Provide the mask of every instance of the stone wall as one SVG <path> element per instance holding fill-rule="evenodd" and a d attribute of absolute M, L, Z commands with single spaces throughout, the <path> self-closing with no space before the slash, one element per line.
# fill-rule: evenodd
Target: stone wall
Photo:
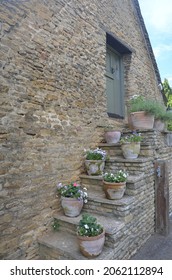
<path fill-rule="evenodd" d="M 1 47 L 0 51 L 1 61 L 1 74 L 0 79 L 1 97 L 1 118 L 0 129 L 1 149 L 0 158 L 1 162 L 0 177 L 0 213 L 1 217 L 0 258 L 11 259 L 37 259 L 37 237 L 48 229 L 54 212 L 58 211 L 59 206 L 55 197 L 56 183 L 61 181 L 65 182 L 78 179 L 79 175 L 83 169 L 83 149 L 97 145 L 103 138 L 103 130 L 101 126 L 111 123 L 122 128 L 126 121 L 109 120 L 106 113 L 106 96 L 105 91 L 106 85 L 105 74 L 106 30 L 113 33 L 133 49 L 130 59 L 124 57 L 125 71 L 125 80 L 126 102 L 128 97 L 139 92 L 156 98 L 161 99 L 154 72 L 134 9 L 132 1 L 118 0 L 113 1 L 95 0 L 52 0 L 48 1 L 36 0 L 2 0 L 0 4 L 1 30 Z"/>

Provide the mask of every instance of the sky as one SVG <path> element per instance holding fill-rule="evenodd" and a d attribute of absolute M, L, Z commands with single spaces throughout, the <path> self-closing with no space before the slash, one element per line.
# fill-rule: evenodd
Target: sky
<path fill-rule="evenodd" d="M 167 78 L 172 87 L 172 0 L 139 0 L 140 7 L 149 36 L 156 60 L 159 70 L 162 82 L 164 81 L 164 78 Z"/>

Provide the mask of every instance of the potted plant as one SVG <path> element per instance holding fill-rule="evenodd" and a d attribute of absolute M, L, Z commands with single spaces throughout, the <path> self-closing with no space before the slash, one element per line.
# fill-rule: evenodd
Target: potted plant
<path fill-rule="evenodd" d="M 126 181 L 128 176 L 127 172 L 123 171 L 124 170 L 120 170 L 115 173 L 115 174 L 110 172 L 106 172 L 103 176 L 103 189 L 105 193 L 106 197 L 106 198 L 111 199 L 121 199 L 123 196 L 125 192 L 126 186 Z"/>
<path fill-rule="evenodd" d="M 168 124 L 171 120 L 172 122 L 172 113 L 171 111 L 167 111 L 162 109 L 158 111 L 157 112 L 155 116 L 154 128 L 159 131 L 164 131 L 166 127 L 166 124 L 168 127 Z"/>
<path fill-rule="evenodd" d="M 105 231 L 103 227 L 103 226 L 98 223 L 96 218 L 86 213 L 82 215 L 82 218 L 79 222 L 79 224 L 77 228 L 77 237 L 80 250 L 82 254 L 86 257 L 95 257 L 99 255 L 102 251 L 104 245 L 105 239 Z"/>
<path fill-rule="evenodd" d="M 154 123 L 154 119 L 158 116 L 160 112 L 164 110 L 164 106 L 160 103 L 157 101 L 151 99 L 147 99 L 142 96 L 136 95 L 135 95 L 130 99 L 129 104 L 129 113 L 130 111 L 129 120 L 129 126 L 133 129 L 153 129 Z"/>
<path fill-rule="evenodd" d="M 106 151 L 105 151 L 101 149 L 97 148 L 92 150 L 91 149 L 87 150 L 85 150 L 85 164 L 86 170 L 88 175 L 102 175 L 104 170 L 106 157 Z"/>
<path fill-rule="evenodd" d="M 132 134 L 122 137 L 120 141 L 121 145 L 121 147 L 124 158 L 129 159 L 136 159 L 138 156 L 140 152 L 140 143 L 142 139 L 142 137 L 140 133 L 134 132 Z"/>
<path fill-rule="evenodd" d="M 87 198 L 88 196 L 85 188 L 82 189 L 80 185 L 78 183 L 74 182 L 71 183 L 66 185 L 64 185 L 61 183 L 60 182 L 57 186 L 57 192 L 60 194 L 61 198 L 61 205 L 63 209 L 65 215 L 71 217 L 75 217 L 79 215 L 83 207 L 83 203 L 87 203 Z"/>
<path fill-rule="evenodd" d="M 121 132 L 117 130 L 116 130 L 112 127 L 107 127 L 105 130 L 105 140 L 107 143 L 108 144 L 115 144 L 119 142 L 121 136 Z"/>

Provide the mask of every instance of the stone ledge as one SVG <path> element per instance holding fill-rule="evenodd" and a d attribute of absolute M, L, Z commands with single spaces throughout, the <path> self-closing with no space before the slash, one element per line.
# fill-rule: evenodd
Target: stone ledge
<path fill-rule="evenodd" d="M 115 163 L 114 162 L 118 163 L 122 162 L 123 163 L 138 163 L 138 164 L 147 162 L 151 162 L 152 160 L 152 158 L 148 157 L 150 158 L 146 157 L 139 157 L 135 159 L 127 159 L 120 157 L 112 157 L 108 159 L 107 158 L 106 162 L 111 162 Z"/>
<path fill-rule="evenodd" d="M 144 173 L 141 173 L 137 175 L 129 175 L 127 179 L 127 183 L 135 183 L 143 179 L 144 179 L 145 176 Z M 102 181 L 102 176 L 90 176 L 86 174 L 83 174 L 79 176 L 81 177 L 79 178 L 84 179 L 89 179 L 94 181 L 95 180 Z"/>
<path fill-rule="evenodd" d="M 54 232 L 38 239 L 38 242 L 40 246 L 40 259 L 59 259 L 64 260 L 62 259 L 85 260 L 89 260 L 89 259 L 85 257 L 80 253 L 77 241 L 77 237 L 76 236 L 72 236 L 66 232 L 60 232 L 54 233 Z M 102 253 L 97 257 L 93 259 L 97 260 L 108 260 L 113 259 L 113 250 L 104 246 Z M 51 258 L 49 258 L 49 253 L 51 256 Z"/>
<path fill-rule="evenodd" d="M 119 231 L 121 229 L 125 226 L 125 223 L 122 221 L 115 220 L 114 218 L 105 216 L 100 216 L 96 214 L 93 213 L 92 215 L 97 218 L 98 223 L 102 224 L 102 225 L 105 229 L 105 233 L 108 235 L 112 235 Z M 60 221 L 71 224 L 76 226 L 78 225 L 81 218 L 82 218 L 82 214 L 81 214 L 77 217 L 68 217 L 60 213 L 56 214 L 55 213 L 54 218 L 55 218 Z"/>
<path fill-rule="evenodd" d="M 106 198 L 104 193 L 102 194 L 98 193 L 97 195 L 94 191 L 90 191 L 89 189 L 89 194 L 90 194 L 88 198 L 88 200 L 91 200 L 99 203 L 108 204 L 114 206 L 112 205 L 117 206 L 127 206 L 133 204 L 135 202 L 135 198 L 132 196 L 124 195 L 121 199 L 111 200 Z"/>

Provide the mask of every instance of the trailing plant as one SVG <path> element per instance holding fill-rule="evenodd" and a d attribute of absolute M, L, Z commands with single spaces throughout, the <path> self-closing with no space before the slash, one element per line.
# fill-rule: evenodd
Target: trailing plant
<path fill-rule="evenodd" d="M 132 134 L 125 136 L 121 137 L 120 142 L 121 144 L 135 142 L 141 142 L 142 140 L 142 138 L 141 133 L 133 132 Z"/>
<path fill-rule="evenodd" d="M 90 149 L 86 150 L 84 150 L 85 154 L 85 156 L 86 160 L 105 160 L 106 158 L 106 151 L 105 151 L 101 149 L 97 148 L 93 150 Z"/>
<path fill-rule="evenodd" d="M 77 198 L 79 200 L 83 199 L 84 203 L 87 203 L 87 198 L 88 196 L 86 190 L 88 189 L 84 188 L 82 189 L 80 185 L 78 183 L 74 182 L 73 184 L 73 182 L 67 185 L 63 185 L 62 183 L 59 183 L 57 186 L 57 191 L 60 195 L 64 197 Z"/>
<path fill-rule="evenodd" d="M 107 182 L 113 183 L 113 182 L 117 183 L 126 182 L 128 175 L 128 173 L 126 171 L 120 170 L 115 173 L 108 172 L 104 173 L 103 178 L 104 181 Z"/>
<path fill-rule="evenodd" d="M 103 226 L 99 224 L 98 223 L 96 218 L 86 213 L 82 215 L 82 219 L 79 222 L 79 224 L 77 228 L 77 234 L 81 236 L 88 236 L 86 237 L 96 236 L 102 233 L 103 231 Z"/>
<path fill-rule="evenodd" d="M 52 225 L 52 227 L 54 231 L 58 231 L 60 226 L 58 219 L 54 218 Z"/>

